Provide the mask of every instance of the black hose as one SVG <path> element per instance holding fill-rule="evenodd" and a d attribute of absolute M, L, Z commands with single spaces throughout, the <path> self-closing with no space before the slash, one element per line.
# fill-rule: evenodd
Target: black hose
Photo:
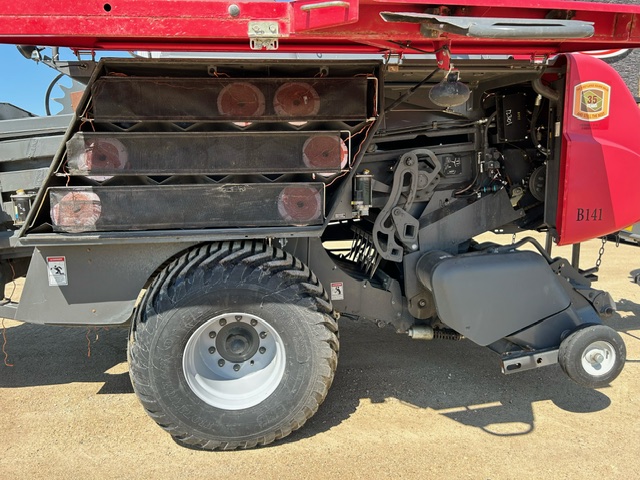
<path fill-rule="evenodd" d="M 417 89 L 433 77 L 441 68 L 436 68 L 428 75 L 426 77 L 403 94 L 383 111 L 387 113 L 394 108 L 404 101 L 412 95 L 414 94 Z"/>
<path fill-rule="evenodd" d="M 536 101 L 532 115 L 530 126 L 530 138 L 532 143 L 534 147 L 544 155 L 548 156 L 550 152 L 547 148 L 543 147 L 541 143 L 538 142 L 536 135 L 535 128 L 538 121 L 541 110 L 541 106 L 542 100 L 540 100 L 540 104 Z M 539 94 L 539 99 L 546 98 Z"/>
<path fill-rule="evenodd" d="M 523 246 L 523 245 L 527 243 L 531 243 L 547 261 L 550 265 L 553 261 L 553 260 L 546 251 L 535 238 L 531 237 L 526 237 L 521 240 L 511 245 L 502 246 L 492 249 L 497 253 L 505 252 L 513 250 Z"/>
<path fill-rule="evenodd" d="M 51 116 L 51 112 L 49 107 L 50 99 L 51 94 L 53 89 L 56 84 L 65 74 L 61 73 L 60 74 L 56 76 L 52 82 L 50 84 L 46 92 L 45 97 L 45 111 L 47 115 L 47 116 Z"/>

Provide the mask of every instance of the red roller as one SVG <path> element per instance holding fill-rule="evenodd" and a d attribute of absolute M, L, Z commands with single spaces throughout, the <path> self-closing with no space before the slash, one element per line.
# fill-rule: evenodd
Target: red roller
<path fill-rule="evenodd" d="M 299 82 L 288 82 L 279 87 L 274 96 L 274 109 L 276 114 L 283 117 L 291 117 L 293 118 L 306 117 L 317 115 L 320 108 L 320 99 L 318 93 L 309 83 Z"/>
<path fill-rule="evenodd" d="M 69 192 L 56 202 L 56 199 L 52 197 L 51 217 L 54 225 L 65 232 L 75 233 L 92 230 L 101 215 L 101 201 L 97 194 L 90 192 L 79 191 L 75 192 Z"/>
<path fill-rule="evenodd" d="M 303 161 L 307 167 L 321 169 L 343 169 L 346 165 L 348 161 L 348 148 L 344 141 L 336 136 L 322 135 L 318 135 L 308 138 L 303 147 Z M 330 176 L 336 173 L 324 173 L 318 172 L 319 175 L 326 176 Z"/>
<path fill-rule="evenodd" d="M 278 200 L 278 210 L 283 219 L 290 222 L 303 224 L 317 219 L 321 216 L 322 210 L 321 197 L 319 192 L 315 188 L 305 187 L 290 186 L 284 188 L 280 194 Z"/>
<path fill-rule="evenodd" d="M 235 82 L 224 87 L 218 96 L 217 100 L 217 104 L 220 115 L 241 118 L 262 116 L 265 111 L 265 98 L 263 93 L 253 84 L 246 82 Z"/>
<path fill-rule="evenodd" d="M 86 145 L 85 154 L 82 160 L 85 165 L 79 165 L 89 172 L 93 170 L 99 171 L 112 170 L 121 170 L 126 167 L 128 160 L 128 156 L 127 151 L 123 144 L 117 139 L 103 138 L 103 139 L 88 141 Z"/>
<path fill-rule="evenodd" d="M 78 167 L 80 171 L 93 172 L 104 172 L 116 170 L 122 170 L 126 168 L 128 163 L 128 154 L 124 145 L 118 140 L 114 138 L 102 138 L 86 142 L 84 155 L 78 160 Z M 101 181 L 108 180 L 112 176 L 91 176 L 94 180 Z"/>

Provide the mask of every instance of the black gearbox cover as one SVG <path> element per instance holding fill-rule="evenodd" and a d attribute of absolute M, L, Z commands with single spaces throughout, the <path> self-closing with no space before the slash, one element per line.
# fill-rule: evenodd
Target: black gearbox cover
<path fill-rule="evenodd" d="M 570 298 L 558 279 L 542 256 L 532 252 L 470 254 L 453 257 L 442 255 L 437 264 L 418 272 L 419 278 L 429 281 L 427 286 L 433 293 L 439 318 L 448 326 L 478 344 L 485 346 L 566 309 L 570 306 Z"/>

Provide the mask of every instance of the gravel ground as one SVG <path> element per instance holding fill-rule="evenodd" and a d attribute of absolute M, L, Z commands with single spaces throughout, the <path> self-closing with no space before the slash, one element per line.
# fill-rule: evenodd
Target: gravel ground
<path fill-rule="evenodd" d="M 418 342 L 363 322 L 341 321 L 341 358 L 334 385 L 319 412 L 301 429 L 277 444 L 251 451 L 203 452 L 181 448 L 145 414 L 132 392 L 126 361 L 126 331 L 115 329 L 88 333 L 83 329 L 35 326 L 6 320 L 7 351 L 13 368 L 0 364 L 0 404 L 4 442 L 0 446 L 0 478 L 183 478 L 187 476 L 225 478 L 454 478 L 493 479 L 534 478 L 636 478 L 640 463 L 640 423 L 636 417 L 640 401 L 640 287 L 630 280 L 640 268 L 639 247 L 609 244 L 605 252 L 599 287 L 612 292 L 620 310 L 608 323 L 621 333 L 627 345 L 628 359 L 624 372 L 610 387 L 595 391 L 579 387 L 565 377 L 558 365 L 508 376 L 500 374 L 498 357 L 470 342 Z M 584 265 L 594 264 L 600 243 L 594 240 L 583 247 Z M 567 249 L 555 249 L 554 254 L 568 255 Z"/>

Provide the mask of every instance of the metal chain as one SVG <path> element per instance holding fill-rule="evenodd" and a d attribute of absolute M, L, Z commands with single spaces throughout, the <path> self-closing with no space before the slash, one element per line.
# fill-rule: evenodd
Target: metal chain
<path fill-rule="evenodd" d="M 602 258 L 605 251 L 605 245 L 607 241 L 606 237 L 602 237 L 602 244 L 599 250 L 598 260 L 597 258 L 595 265 L 596 270 L 598 270 L 602 262 Z"/>

